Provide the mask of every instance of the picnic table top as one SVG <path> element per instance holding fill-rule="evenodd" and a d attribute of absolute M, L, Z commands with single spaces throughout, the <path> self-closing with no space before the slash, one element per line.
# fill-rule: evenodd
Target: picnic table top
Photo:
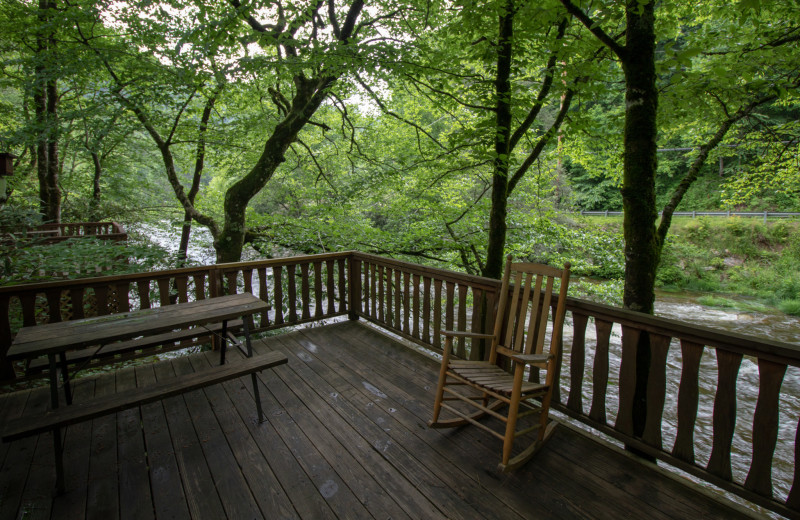
<path fill-rule="evenodd" d="M 156 334 L 184 327 L 197 326 L 248 316 L 268 309 L 268 304 L 248 292 L 195 301 L 88 318 L 21 328 L 6 355 L 10 359 L 24 359 L 62 352 L 73 349 L 133 338 L 145 335 Z"/>

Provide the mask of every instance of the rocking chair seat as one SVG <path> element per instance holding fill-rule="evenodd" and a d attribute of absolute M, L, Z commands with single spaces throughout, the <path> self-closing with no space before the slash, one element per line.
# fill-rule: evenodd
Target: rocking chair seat
<path fill-rule="evenodd" d="M 514 378 L 512 374 L 505 371 L 498 366 L 487 362 L 475 361 L 466 361 L 451 359 L 448 368 L 452 375 L 458 376 L 464 381 L 482 389 L 486 389 L 503 395 L 510 396 L 513 389 Z M 528 396 L 533 393 L 537 394 L 546 392 L 548 385 L 529 382 L 524 382 L 521 386 L 521 392 L 523 396 Z"/>

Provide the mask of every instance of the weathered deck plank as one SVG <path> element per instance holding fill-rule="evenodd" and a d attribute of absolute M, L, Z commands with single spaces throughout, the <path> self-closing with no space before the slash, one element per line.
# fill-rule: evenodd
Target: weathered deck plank
<path fill-rule="evenodd" d="M 249 378 L 229 382 L 65 429 L 66 494 L 53 498 L 52 438 L 47 434 L 0 446 L 0 520 L 23 516 L 49 518 L 341 518 L 591 518 L 648 517 L 654 520 L 673 518 L 741 518 L 742 514 L 563 426 L 532 462 L 510 476 L 495 473 L 500 448 L 498 442 L 476 429 L 435 430 L 427 428 L 438 364 L 363 325 L 347 322 L 268 338 L 255 343 L 256 353 L 277 349 L 289 356 L 289 363 L 258 375 L 266 422 L 258 425 Z M 76 386 L 76 399 L 131 386 L 141 386 L 203 368 L 217 361 L 214 352 L 81 380 Z M 49 394 L 43 389 L 2 396 L 0 420 L 41 412 L 48 406 Z"/>

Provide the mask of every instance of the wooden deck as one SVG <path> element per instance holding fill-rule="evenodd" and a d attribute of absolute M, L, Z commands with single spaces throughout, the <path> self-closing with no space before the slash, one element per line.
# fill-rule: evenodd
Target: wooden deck
<path fill-rule="evenodd" d="M 510 477 L 496 474 L 500 442 L 474 428 L 441 431 L 427 428 L 439 364 L 356 322 L 345 322 L 277 336 L 256 342 L 256 351 L 279 349 L 289 357 L 289 363 L 261 374 L 263 406 L 269 421 L 258 425 L 249 380 L 235 381 L 67 428 L 65 439 L 66 494 L 53 498 L 54 481 L 52 442 L 49 434 L 0 445 L 0 520 L 8 518 L 226 518 L 237 519 L 264 518 L 408 518 L 519 519 L 548 518 L 742 518 L 743 514 L 566 427 L 560 427 L 551 441 L 533 461 Z M 201 354 L 76 381 L 76 400 L 172 377 L 214 362 L 216 354 Z M 47 389 L 9 393 L 0 398 L 0 418 L 39 413 L 49 405 Z"/>

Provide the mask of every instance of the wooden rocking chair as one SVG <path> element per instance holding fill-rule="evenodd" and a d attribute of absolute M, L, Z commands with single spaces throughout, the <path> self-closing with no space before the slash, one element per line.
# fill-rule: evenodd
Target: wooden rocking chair
<path fill-rule="evenodd" d="M 508 256 L 502 283 L 493 335 L 444 331 L 445 341 L 439 380 L 430 427 L 442 428 L 473 424 L 503 440 L 502 459 L 498 467 L 499 471 L 507 472 L 515 469 L 530 459 L 551 436 L 556 423 L 548 420 L 548 412 L 554 386 L 565 312 L 565 303 L 569 278 L 569 262 L 560 270 L 546 265 L 526 263 L 512 263 Z M 474 349 L 479 339 L 491 339 L 491 348 L 488 361 L 467 361 L 454 358 L 451 351 L 453 338 L 472 338 Z M 553 324 L 549 351 L 544 352 L 545 334 L 555 279 L 561 279 L 557 306 L 552 317 Z M 517 437 L 537 431 L 534 441 L 519 454 L 511 458 L 514 442 Z M 505 425 L 503 434 L 477 420 L 487 415 L 500 419 Z M 540 417 L 531 425 L 523 424 L 524 428 L 517 431 L 518 419 L 537 413 Z M 464 411 L 450 404 L 446 401 L 459 401 L 475 407 L 477 411 Z M 439 420 L 442 408 L 457 416 L 451 419 Z M 546 370 L 545 382 L 541 383 L 538 378 L 540 369 Z M 506 416 L 498 412 L 504 405 L 508 405 Z"/>

